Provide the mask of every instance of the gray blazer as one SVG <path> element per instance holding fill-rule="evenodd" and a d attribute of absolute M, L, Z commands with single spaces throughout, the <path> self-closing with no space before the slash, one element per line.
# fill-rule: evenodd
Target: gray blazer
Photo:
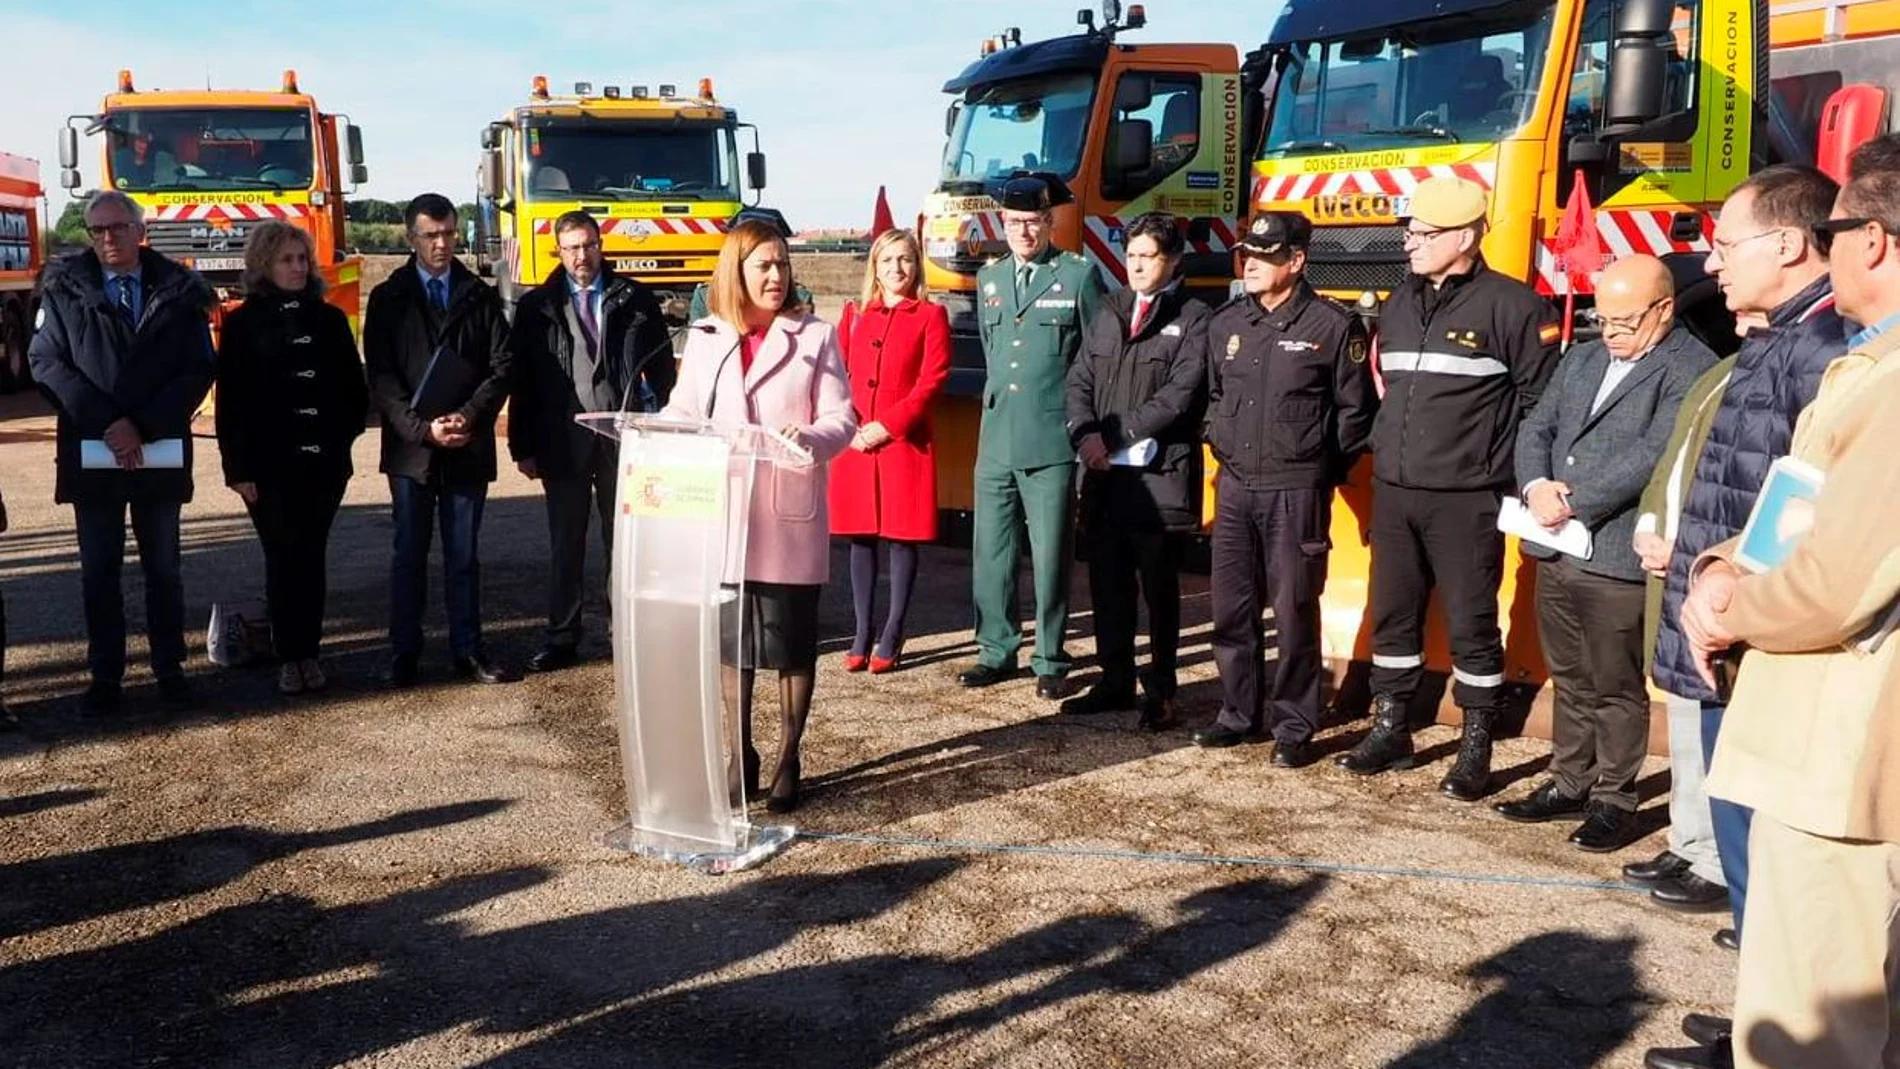
<path fill-rule="evenodd" d="M 1582 344 L 1566 356 L 1540 402 L 1520 426 L 1516 446 L 1516 472 L 1519 489 L 1540 478 L 1561 480 L 1571 488 L 1569 503 L 1578 520 L 1593 532 L 1593 557 L 1579 566 L 1588 573 L 1634 581 L 1645 577 L 1631 544 L 1641 495 L 1667 446 L 1681 402 L 1695 380 L 1718 360 L 1716 356 L 1679 324 L 1648 354 L 1643 357 L 1595 412 L 1591 408 L 1611 359 L 1601 340 Z M 1526 543 L 1524 553 L 1542 559 L 1555 559 L 1557 552 Z"/>

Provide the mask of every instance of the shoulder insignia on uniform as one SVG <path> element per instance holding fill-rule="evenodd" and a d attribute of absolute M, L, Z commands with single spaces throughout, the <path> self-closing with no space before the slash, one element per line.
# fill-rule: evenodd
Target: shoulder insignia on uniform
<path fill-rule="evenodd" d="M 1347 357 L 1353 364 L 1360 364 L 1366 361 L 1368 354 L 1368 339 L 1363 333 L 1354 333 L 1349 335 L 1347 342 Z"/>
<path fill-rule="evenodd" d="M 1539 339 L 1540 343 L 1547 345 L 1557 342 L 1560 338 L 1562 332 L 1560 324 L 1553 322 L 1539 326 Z"/>

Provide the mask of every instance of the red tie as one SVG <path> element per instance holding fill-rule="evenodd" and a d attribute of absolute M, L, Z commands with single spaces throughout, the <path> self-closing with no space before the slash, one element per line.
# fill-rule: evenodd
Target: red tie
<path fill-rule="evenodd" d="M 1130 326 L 1130 338 L 1138 336 L 1144 326 L 1153 306 L 1153 299 L 1137 296 L 1134 311 Z"/>

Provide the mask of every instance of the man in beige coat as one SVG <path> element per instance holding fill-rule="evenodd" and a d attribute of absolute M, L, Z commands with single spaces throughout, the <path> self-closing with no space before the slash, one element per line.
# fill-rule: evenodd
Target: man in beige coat
<path fill-rule="evenodd" d="M 1895 464 L 1893 429 L 1900 417 L 1900 172 L 1860 174 L 1839 195 L 1830 221 L 1815 228 L 1817 246 L 1828 248 L 1840 312 L 1866 328 L 1827 371 L 1817 398 L 1799 419 L 1793 454 L 1825 472 L 1811 527 L 1781 564 L 1763 575 L 1746 574 L 1731 563 L 1732 541 L 1702 557 L 1681 620 L 1707 681 L 1716 652 L 1746 645 L 1708 784 L 1710 794 L 1753 807 L 1751 918 L 1742 939 L 1733 1048 L 1736 1066 L 1817 1069 L 1900 1066 L 1895 966 L 1900 962 L 1900 635 L 1874 642 L 1875 631 L 1900 602 L 1900 464 Z"/>

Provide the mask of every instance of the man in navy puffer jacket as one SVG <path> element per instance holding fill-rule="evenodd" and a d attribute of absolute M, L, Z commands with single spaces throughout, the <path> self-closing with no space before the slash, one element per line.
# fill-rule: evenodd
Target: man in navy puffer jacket
<path fill-rule="evenodd" d="M 1710 758 L 1723 711 L 1721 699 L 1698 677 L 1679 619 L 1691 566 L 1701 552 L 1739 533 L 1746 522 L 1771 462 L 1789 452 L 1795 420 L 1813 399 L 1826 366 L 1845 352 L 1848 329 L 1834 310 L 1827 261 L 1813 243 L 1809 227 L 1828 218 L 1837 189 L 1835 182 L 1813 168 L 1785 164 L 1760 171 L 1736 189 L 1724 205 L 1706 264 L 1738 318 L 1766 320 L 1747 334 L 1684 502 L 1667 576 L 1653 674 L 1659 688 L 1703 704 L 1703 752 L 1699 755 L 1673 755 L 1672 762 Z M 1716 840 L 1738 933 L 1746 892 L 1748 811 L 1716 800 L 1712 804 Z M 1661 905 L 1692 908 L 1708 890 L 1679 879 L 1659 884 L 1651 894 Z"/>

